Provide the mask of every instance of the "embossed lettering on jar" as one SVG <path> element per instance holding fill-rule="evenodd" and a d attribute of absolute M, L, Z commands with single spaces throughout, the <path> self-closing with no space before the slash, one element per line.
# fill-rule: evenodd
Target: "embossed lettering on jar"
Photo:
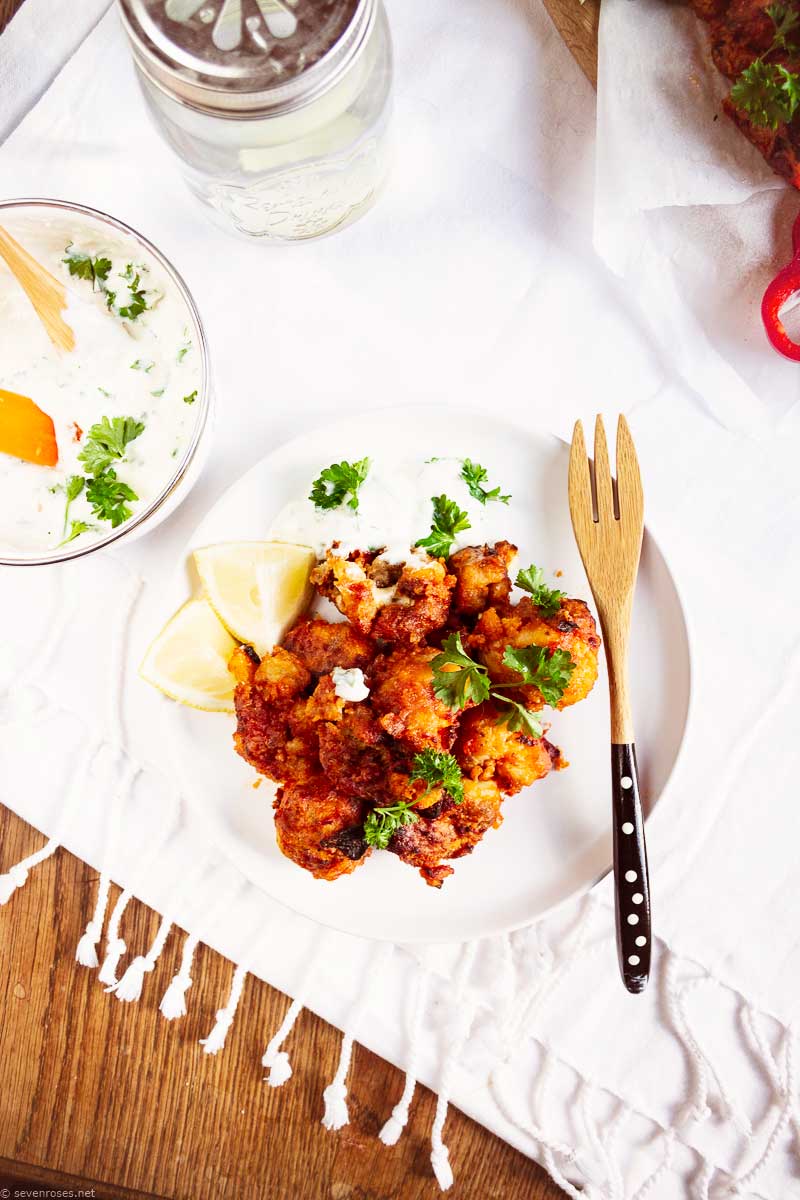
<path fill-rule="evenodd" d="M 343 227 L 367 211 L 378 195 L 387 170 L 387 132 L 391 96 L 392 54 L 389 30 L 381 0 L 117 0 L 131 43 L 140 83 L 154 123 L 177 155 L 188 186 L 228 227 L 252 237 L 281 242 L 314 238 Z"/>

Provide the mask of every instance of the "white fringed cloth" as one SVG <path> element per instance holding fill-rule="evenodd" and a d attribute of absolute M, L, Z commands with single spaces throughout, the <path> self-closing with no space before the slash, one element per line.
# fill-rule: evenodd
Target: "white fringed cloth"
<path fill-rule="evenodd" d="M 102 1 L 29 0 L 0 42 L 5 143 L 0 148 L 0 195 L 60 195 L 116 212 L 160 244 L 189 279 L 209 330 L 221 409 L 211 463 L 189 502 L 150 539 L 56 569 L 0 571 L 0 799 L 37 829 L 29 859 L 13 864 L 0 852 L 0 903 L 11 907 L 19 887 L 37 888 L 36 865 L 65 846 L 99 871 L 74 956 L 120 1003 L 157 998 L 163 1019 L 178 1022 L 192 1003 L 194 953 L 201 940 L 236 963 L 236 972 L 197 1053 L 224 1053 L 248 971 L 289 996 L 281 1027 L 264 1031 L 265 1086 L 287 1087 L 306 1064 L 291 1032 L 304 1005 L 343 1030 L 341 1059 L 320 1100 L 319 1116 L 332 1135 L 347 1122 L 352 1049 L 356 1040 L 401 1067 L 407 1076 L 387 1103 L 381 1141 L 400 1142 L 419 1080 L 439 1095 L 431 1132 L 431 1171 L 445 1190 L 459 1169 L 446 1150 L 449 1102 L 543 1164 L 568 1195 L 586 1200 L 738 1196 L 780 1200 L 798 1194 L 800 1123 L 794 1026 L 800 980 L 798 721 L 800 638 L 795 612 L 800 558 L 797 409 L 735 433 L 692 396 L 649 342 L 638 315 L 591 251 L 593 96 L 535 0 L 388 0 L 398 51 L 398 156 L 394 182 L 375 213 L 343 235 L 287 253 L 254 249 L 214 232 L 179 186 L 172 161 L 145 117 L 122 34 Z M 502 411 L 522 424 L 568 433 L 573 420 L 603 407 L 629 412 L 646 478 L 649 514 L 688 602 L 694 653 L 693 707 L 685 753 L 649 827 L 656 935 L 653 980 L 644 997 L 628 997 L 617 980 L 609 882 L 533 927 L 508 935 L 424 952 L 337 935 L 285 910 L 253 887 L 207 843 L 170 778 L 158 701 L 135 676 L 142 650 L 163 620 L 163 583 L 191 529 L 228 483 L 283 438 L 337 409 L 372 407 L 432 396 Z M 129 904 L 144 903 L 163 916 L 152 944 L 129 943 Z M 158 997 L 153 968 L 168 941 L 181 946 L 178 972 Z M 110 881 L 125 889 L 111 909 Z"/>

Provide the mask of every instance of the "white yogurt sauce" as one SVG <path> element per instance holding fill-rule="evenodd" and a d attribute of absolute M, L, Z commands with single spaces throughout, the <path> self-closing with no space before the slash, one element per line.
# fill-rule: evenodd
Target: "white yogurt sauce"
<path fill-rule="evenodd" d="M 365 700 L 370 695 L 370 690 L 365 681 L 363 671 L 359 668 L 346 669 L 339 667 L 333 667 L 332 676 L 335 687 L 335 692 L 338 697 L 348 702 L 359 702 Z"/>
<path fill-rule="evenodd" d="M 190 312 L 162 265 L 133 240 L 81 214 L 61 213 L 3 217 L 7 231 L 65 286 L 69 301 L 63 317 L 75 332 L 75 351 L 63 354 L 51 342 L 31 304 L 9 270 L 0 261 L 0 388 L 27 396 L 54 421 L 59 459 L 55 467 L 38 466 L 0 452 L 0 551 L 16 557 L 52 552 L 65 537 L 65 484 L 68 477 L 88 473 L 78 458 L 91 426 L 105 417 L 132 417 L 144 424 L 144 432 L 127 446 L 124 461 L 113 464 L 118 478 L 130 486 L 139 498 L 128 505 L 134 515 L 147 507 L 170 481 L 193 433 L 200 408 L 201 356 Z M 71 276 L 62 260 L 69 242 L 75 250 L 112 259 L 107 285 L 118 293 L 117 306 L 123 306 L 130 294 L 121 274 L 131 262 L 139 272 L 149 309 L 130 321 L 108 310 L 105 295 L 86 280 Z M 93 526 L 69 545 L 80 548 L 111 533 L 111 523 L 93 514 L 85 489 L 70 505 L 69 519 Z M 192 404 L 183 400 L 197 393 Z"/>
<path fill-rule="evenodd" d="M 456 534 L 452 552 L 469 545 L 491 544 L 504 537 L 508 526 L 508 506 L 495 500 L 484 504 L 472 497 L 461 476 L 462 460 L 441 457 L 436 461 L 407 460 L 396 461 L 377 455 L 372 457 L 369 472 L 359 491 L 359 506 L 356 513 L 344 504 L 334 510 L 319 510 L 307 499 L 290 502 L 275 519 L 269 535 L 273 539 L 311 546 L 320 559 L 333 542 L 339 542 L 344 556 L 355 550 L 383 549 L 381 558 L 393 563 L 428 560 L 425 552 L 413 549 L 415 543 L 430 534 L 433 512 L 432 497 L 444 494 L 467 513 L 471 527 Z M 503 484 L 502 464 L 493 464 L 481 458 L 480 447 L 476 446 L 472 459 L 482 463 L 489 473 L 488 489 Z M 344 452 L 332 462 L 360 457 Z M 393 589 L 386 588 L 384 602 L 392 597 Z M 309 478 L 307 492 L 311 490 L 313 478 Z M 319 471 L 331 464 L 322 461 Z"/>

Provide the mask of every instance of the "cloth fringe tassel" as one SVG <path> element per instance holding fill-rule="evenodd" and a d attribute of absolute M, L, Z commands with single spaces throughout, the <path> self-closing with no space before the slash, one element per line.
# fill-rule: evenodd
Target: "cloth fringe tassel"
<path fill-rule="evenodd" d="M 338 1130 L 349 1123 L 346 1079 L 350 1064 L 354 1042 L 370 998 L 372 987 L 383 972 L 394 949 L 393 943 L 382 943 L 378 951 L 373 969 L 368 972 L 368 978 L 361 990 L 359 998 L 345 1027 L 338 1067 L 333 1079 L 323 1092 L 324 1108 L 322 1123 L 325 1128 L 332 1131 Z"/>
<path fill-rule="evenodd" d="M 400 1099 L 379 1133 L 379 1138 L 384 1145 L 393 1146 L 398 1142 L 408 1122 L 411 1104 L 416 1088 L 418 1064 L 424 1017 L 430 984 L 430 975 L 426 968 L 420 967 L 418 971 L 409 1036 L 408 1066 L 403 1089 Z"/>

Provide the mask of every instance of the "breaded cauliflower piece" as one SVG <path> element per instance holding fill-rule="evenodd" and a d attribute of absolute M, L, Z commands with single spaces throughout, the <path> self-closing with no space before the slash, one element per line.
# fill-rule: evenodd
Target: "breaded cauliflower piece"
<path fill-rule="evenodd" d="M 464 780 L 464 801 L 457 805 L 451 800 L 445 810 L 432 816 L 436 808 L 422 812 L 416 822 L 403 825 L 394 835 L 388 848 L 403 860 L 418 869 L 428 885 L 439 888 L 454 869 L 444 861 L 469 854 L 490 828 L 497 828 L 502 822 L 502 796 L 494 781 Z"/>
<path fill-rule="evenodd" d="M 413 561 L 398 568 L 362 552 L 354 552 L 347 559 L 329 550 L 325 560 L 311 572 L 311 581 L 323 596 L 330 600 L 359 632 L 390 643 L 417 644 L 446 625 L 455 580 L 441 560 L 432 559 L 423 563 Z"/>
<path fill-rule="evenodd" d="M 254 675 L 254 685 L 259 688 L 263 697 L 267 703 L 279 704 L 300 695 L 311 682 L 311 674 L 297 657 L 284 648 L 277 646 L 268 654 L 263 657 Z"/>
<path fill-rule="evenodd" d="M 517 555 L 517 547 L 506 541 L 500 541 L 492 548 L 487 545 L 462 548 L 448 560 L 448 567 L 457 580 L 453 600 L 453 608 L 456 613 L 466 616 L 473 616 L 483 611 L 489 606 L 506 604 L 513 585 L 507 571 Z"/>
<path fill-rule="evenodd" d="M 375 642 L 346 622 L 330 622 L 320 619 L 302 618 L 289 632 L 283 640 L 284 647 L 291 652 L 315 675 L 329 675 L 336 666 L 346 669 L 355 668 L 367 669 L 376 654 Z"/>
<path fill-rule="evenodd" d="M 597 677 L 597 658 L 601 641 L 593 618 L 586 604 L 581 600 L 565 598 L 555 616 L 544 618 L 529 597 L 525 597 L 515 606 L 487 609 L 479 618 L 472 633 L 467 638 L 467 644 L 486 666 L 494 683 L 519 682 L 519 674 L 502 663 L 506 646 L 518 649 L 534 645 L 563 650 L 569 653 L 574 665 L 568 685 L 556 707 L 563 709 L 584 699 L 591 690 Z M 531 685 L 518 689 L 514 697 L 531 710 L 541 709 L 545 702 L 538 688 Z"/>
<path fill-rule="evenodd" d="M 324 723 L 319 730 L 319 757 L 322 770 L 332 783 L 361 797 L 377 800 L 383 793 L 392 763 L 388 737 L 369 707 L 361 704 L 347 705 L 340 721 Z"/>
<path fill-rule="evenodd" d="M 425 565 L 405 564 L 395 587 L 395 599 L 381 607 L 372 628 L 373 637 L 384 641 L 414 646 L 444 627 L 448 619 L 451 598 L 456 581 L 440 560 L 432 560 Z"/>
<path fill-rule="evenodd" d="M 522 731 L 511 731 L 506 723 L 500 720 L 500 711 L 490 702 L 466 712 L 462 720 L 455 753 L 463 772 L 473 780 L 494 780 L 505 795 L 513 795 L 545 776 L 560 764 L 560 751 L 545 738 L 534 738 Z"/>
<path fill-rule="evenodd" d="M 295 781 L 280 790 L 274 804 L 276 837 L 282 853 L 319 879 L 332 880 L 355 870 L 371 852 L 363 839 L 364 806 L 361 800 L 338 790 L 322 775 L 302 782 Z"/>
<path fill-rule="evenodd" d="M 237 720 L 237 729 L 233 738 L 236 751 L 260 773 L 280 784 L 289 780 L 305 780 L 318 771 L 318 744 L 314 728 L 306 719 L 306 700 L 300 699 L 281 705 L 268 704 L 258 687 L 241 683 L 236 686 L 234 698 Z"/>
<path fill-rule="evenodd" d="M 330 600 L 356 629 L 364 635 L 369 634 L 378 611 L 379 603 L 378 591 L 375 584 L 369 577 L 362 563 L 339 555 L 329 550 L 324 561 L 318 564 L 311 572 L 310 579 L 321 595 Z"/>
<path fill-rule="evenodd" d="M 455 738 L 459 713 L 450 709 L 436 697 L 432 687 L 433 673 L 430 664 L 438 653 L 436 649 L 428 647 L 405 648 L 399 647 L 388 654 L 379 656 L 370 674 L 372 706 L 379 715 L 379 722 L 383 730 L 412 751 L 419 752 L 428 747 L 449 750 Z"/>

